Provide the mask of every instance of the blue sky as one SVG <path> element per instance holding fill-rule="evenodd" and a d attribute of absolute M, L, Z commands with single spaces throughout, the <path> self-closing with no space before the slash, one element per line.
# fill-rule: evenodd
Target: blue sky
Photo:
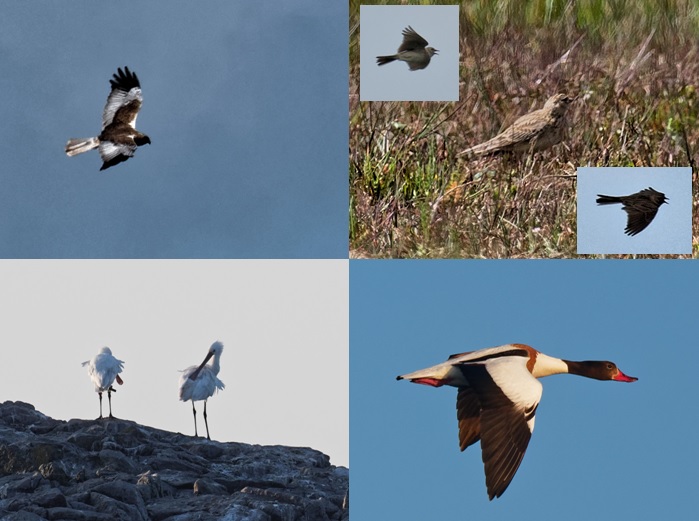
<path fill-rule="evenodd" d="M 361 31 L 360 36 L 360 100 L 365 101 L 458 101 L 459 69 L 458 6 L 362 6 L 360 10 Z M 379 67 L 376 62 L 377 55 L 394 55 L 403 40 L 402 31 L 410 25 L 439 52 L 433 56 L 428 68 L 411 72 L 405 63 L 395 62 Z"/>
<path fill-rule="evenodd" d="M 0 172 L 0 258 L 347 258 L 347 3 L 314 0 L 280 3 L 275 1 L 186 3 L 125 1 L 113 9 L 86 0 L 63 3 L 40 1 L 5 3 L 0 21 L 0 56 L 3 62 L 0 143 L 3 166 Z M 137 126 L 153 140 L 131 159 L 102 173 L 97 151 L 68 159 L 63 151 L 68 138 L 98 135 L 112 73 L 128 65 L 141 79 L 144 101 Z"/>
<path fill-rule="evenodd" d="M 697 430 L 695 371 L 699 359 L 696 348 L 696 296 L 699 291 L 699 264 L 683 261 L 350 261 L 350 439 L 353 515 L 364 521 L 390 519 L 418 520 L 435 518 L 493 520 L 519 517 L 529 510 L 542 520 L 580 520 L 603 518 L 688 519 L 696 513 L 694 464 L 699 452 L 691 434 Z M 502 498 L 488 502 L 479 444 L 459 452 L 455 409 L 456 389 L 421 386 L 394 380 L 396 376 L 442 362 L 453 353 L 516 342 L 526 343 L 549 355 L 574 360 L 612 360 L 638 383 L 601 382 L 571 375 L 556 375 L 541 380 L 544 388 L 532 439 L 522 465 Z"/>
<path fill-rule="evenodd" d="M 0 314 L 5 318 L 0 333 L 0 401 L 18 400 L 30 403 L 43 413 L 60 420 L 97 418 L 100 404 L 83 362 L 91 359 L 104 345 L 111 348 L 114 356 L 124 362 L 123 384 L 112 398 L 114 416 L 157 428 L 194 435 L 191 404 L 178 401 L 179 370 L 202 362 L 211 344 L 218 339 L 224 343 L 219 377 L 227 387 L 208 400 L 207 412 L 211 438 L 220 441 L 311 447 L 329 455 L 332 464 L 348 466 L 348 260 L 0 260 Z M 203 404 L 197 401 L 199 433 L 205 432 L 202 416 Z M 109 409 L 104 395 L 104 412 Z"/>
<path fill-rule="evenodd" d="M 578 168 L 577 206 L 578 212 L 578 253 L 589 253 L 612 254 L 617 253 L 690 254 L 692 246 L 692 183 L 691 168 L 649 167 L 625 167 L 621 168 Z M 634 194 L 649 187 L 664 193 L 669 201 L 660 207 L 655 218 L 647 228 L 634 236 L 624 234 L 628 217 L 621 204 L 600 206 L 596 204 L 597 194 L 619 196 Z"/>

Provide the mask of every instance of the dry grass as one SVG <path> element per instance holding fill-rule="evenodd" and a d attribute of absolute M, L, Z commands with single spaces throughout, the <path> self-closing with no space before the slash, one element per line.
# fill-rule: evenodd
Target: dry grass
<path fill-rule="evenodd" d="M 358 1 L 350 4 L 350 244 L 353 257 L 576 257 L 576 167 L 581 166 L 692 166 L 696 207 L 698 141 L 699 137 L 699 12 L 692 1 L 619 0 L 613 1 L 472 1 L 462 6 L 460 24 L 461 72 L 459 103 L 358 102 Z M 455 157 L 459 151 L 490 138 L 522 114 L 541 107 L 547 98 L 558 91 L 578 97 L 568 110 L 569 138 L 547 152 L 470 160 Z M 694 209 L 694 256 L 699 256 L 699 213 Z"/>

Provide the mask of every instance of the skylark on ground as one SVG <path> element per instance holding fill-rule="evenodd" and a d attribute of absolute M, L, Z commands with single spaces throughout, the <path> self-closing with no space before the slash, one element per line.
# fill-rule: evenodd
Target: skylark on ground
<path fill-rule="evenodd" d="M 422 37 L 410 26 L 409 26 L 402 31 L 403 41 L 398 50 L 397 54 L 385 56 L 377 56 L 377 64 L 381 66 L 396 60 L 403 61 L 407 63 L 411 71 L 426 68 L 429 64 L 432 56 L 438 53 L 438 50 L 428 46 L 428 42 Z"/>
<path fill-rule="evenodd" d="M 543 150 L 559 143 L 563 137 L 566 123 L 565 118 L 566 110 L 573 99 L 563 94 L 555 94 L 547 100 L 543 108 L 527 114 L 519 118 L 505 130 L 490 140 L 460 152 L 457 156 L 480 156 L 505 152 L 523 152 Z"/>

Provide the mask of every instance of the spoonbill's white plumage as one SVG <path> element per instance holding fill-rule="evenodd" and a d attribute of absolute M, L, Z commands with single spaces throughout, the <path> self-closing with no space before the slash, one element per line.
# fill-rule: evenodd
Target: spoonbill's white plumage
<path fill-rule="evenodd" d="M 215 341 L 211 346 L 203 362 L 198 366 L 191 366 L 181 372 L 179 384 L 179 397 L 181 401 L 192 401 L 193 412 L 195 427 L 195 436 L 198 436 L 196 420 L 196 410 L 194 404 L 195 401 L 205 401 L 203 414 L 207 433 L 207 439 L 210 439 L 207 420 L 206 403 L 207 399 L 213 395 L 216 391 L 224 389 L 225 385 L 217 376 L 220 370 L 220 359 L 224 345 L 219 341 Z M 206 364 L 211 359 L 210 363 Z"/>
<path fill-rule="evenodd" d="M 109 403 L 109 418 L 114 418 L 111 409 L 111 392 L 117 392 L 112 386 L 115 380 L 120 386 L 124 382 L 118 374 L 123 371 L 123 366 L 124 362 L 115 358 L 109 347 L 103 347 L 93 359 L 82 363 L 82 366 L 87 366 L 89 375 L 99 396 L 100 406 L 100 415 L 98 419 L 103 418 L 102 411 L 102 393 L 107 390 Z"/>

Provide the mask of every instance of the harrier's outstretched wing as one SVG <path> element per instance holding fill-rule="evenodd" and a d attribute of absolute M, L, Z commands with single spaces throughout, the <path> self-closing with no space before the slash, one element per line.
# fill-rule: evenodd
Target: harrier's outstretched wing
<path fill-rule="evenodd" d="M 136 74 L 131 72 L 127 66 L 122 71 L 121 67 L 110 82 L 112 89 L 108 97 L 104 110 L 102 128 L 104 130 L 114 122 L 125 123 L 135 129 L 136 120 L 143 101 L 140 83 Z"/>

